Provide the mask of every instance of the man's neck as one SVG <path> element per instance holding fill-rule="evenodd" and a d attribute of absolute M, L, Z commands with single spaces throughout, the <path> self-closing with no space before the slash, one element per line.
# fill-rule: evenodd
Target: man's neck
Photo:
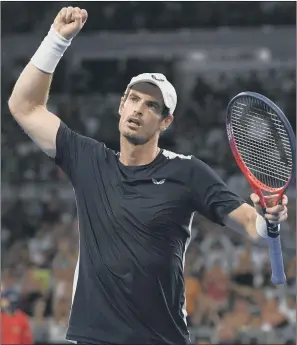
<path fill-rule="evenodd" d="M 123 164 L 127 166 L 137 166 L 150 164 L 156 157 L 160 151 L 160 149 L 157 144 L 157 142 L 149 142 L 143 145 L 134 145 L 128 142 L 126 138 L 121 138 L 121 142 L 120 161 Z"/>

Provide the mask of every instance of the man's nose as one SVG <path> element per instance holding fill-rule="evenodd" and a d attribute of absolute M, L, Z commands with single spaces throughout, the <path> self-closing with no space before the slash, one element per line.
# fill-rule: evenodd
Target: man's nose
<path fill-rule="evenodd" d="M 134 113 L 138 115 L 139 116 L 143 115 L 145 105 L 144 102 L 137 102 L 135 105 L 134 109 Z"/>

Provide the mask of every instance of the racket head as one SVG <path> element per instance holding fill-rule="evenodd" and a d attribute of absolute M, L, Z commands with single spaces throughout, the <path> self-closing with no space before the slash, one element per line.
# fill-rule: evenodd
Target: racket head
<path fill-rule="evenodd" d="M 258 195 L 262 194 L 261 190 L 278 195 L 276 202 L 278 201 L 290 184 L 295 176 L 296 170 L 296 145 L 294 132 L 288 120 L 280 108 L 269 99 L 261 94 L 247 91 L 239 94 L 232 98 L 227 107 L 226 126 L 228 140 L 234 157 L 239 167 L 247 179 L 253 189 Z M 274 156 L 268 157 L 269 149 L 269 144 L 273 147 L 273 141 L 277 141 L 269 131 L 272 127 L 280 140 L 280 144 L 284 150 L 283 154 L 287 162 L 281 162 L 281 157 L 275 158 Z M 246 138 L 239 132 L 246 132 L 251 131 L 256 138 Z M 266 136 L 267 138 L 267 144 L 261 139 Z M 265 208 L 264 195 L 261 203 Z M 278 173 L 283 178 L 278 182 Z M 269 129 L 265 131 L 265 126 L 269 125 Z M 280 170 L 273 173 L 275 169 Z M 262 130 L 257 133 L 257 129 Z M 255 106 L 260 108 L 251 108 Z M 263 144 L 259 144 L 262 140 Z M 255 167 L 259 169 L 257 172 Z M 273 176 L 269 176 L 272 172 Z M 266 163 L 266 168 L 263 164 Z M 262 167 L 260 162 L 262 160 Z"/>

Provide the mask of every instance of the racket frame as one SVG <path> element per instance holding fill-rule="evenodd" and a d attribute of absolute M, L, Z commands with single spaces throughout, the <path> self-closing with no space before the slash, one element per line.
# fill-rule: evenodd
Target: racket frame
<path fill-rule="evenodd" d="M 229 143 L 234 157 L 240 169 L 247 179 L 250 185 L 253 190 L 259 197 L 261 206 L 265 209 L 268 200 L 270 199 L 269 196 L 263 196 L 262 190 L 267 192 L 277 194 L 273 202 L 275 206 L 279 202 L 289 185 L 295 177 L 296 169 L 295 165 L 296 153 L 295 137 L 291 126 L 288 120 L 280 108 L 276 105 L 268 98 L 260 94 L 254 92 L 246 91 L 247 92 L 242 92 L 232 98 L 227 107 L 226 126 L 227 134 Z M 266 185 L 256 178 L 250 171 L 244 162 L 237 147 L 233 132 L 231 116 L 231 109 L 234 103 L 241 97 L 252 97 L 258 100 L 263 102 L 274 111 L 277 116 L 284 126 L 289 138 L 291 148 L 292 152 L 292 160 L 293 160 L 291 177 L 282 188 L 273 188 Z"/>

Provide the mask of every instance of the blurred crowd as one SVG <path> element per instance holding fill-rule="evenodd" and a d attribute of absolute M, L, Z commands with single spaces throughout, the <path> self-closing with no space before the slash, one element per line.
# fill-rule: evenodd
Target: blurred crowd
<path fill-rule="evenodd" d="M 259 71 L 253 70 L 246 71 L 241 73 L 237 72 L 222 72 L 216 73 L 210 76 L 206 74 L 201 74 L 197 77 L 191 92 L 181 116 L 177 116 L 177 123 L 176 144 L 179 150 L 186 154 L 192 154 L 196 155 L 217 170 L 225 180 L 230 179 L 231 184 L 241 176 L 237 174 L 238 170 L 235 162 L 231 156 L 228 142 L 226 138 L 225 121 L 227 104 L 234 96 L 243 91 L 252 91 L 262 94 L 271 99 L 281 108 L 288 117 L 294 129 L 296 128 L 296 72 L 294 68 L 282 69 L 267 68 Z M 187 132 L 187 136 L 183 135 Z"/>
<path fill-rule="evenodd" d="M 12 294 L 14 305 L 7 310 L 21 309 L 28 317 L 28 321 L 34 343 L 65 343 L 65 337 L 71 305 L 73 275 L 78 253 L 78 228 L 74 210 L 68 214 L 67 206 L 62 205 L 56 193 L 52 191 L 50 199 L 41 204 L 37 202 L 31 218 L 29 213 L 25 213 L 24 205 L 20 202 L 10 212 L 17 213 L 19 217 L 7 214 L 8 218 L 2 218 L 2 277 L 1 282 L 4 298 L 8 294 L 7 300 Z M 27 342 L 21 345 L 29 345 Z"/>
<path fill-rule="evenodd" d="M 1 307 L 9 312 L 21 309 L 25 337 L 23 343 L 64 343 L 71 303 L 73 276 L 78 254 L 78 227 L 74 194 L 67 199 L 64 194 L 65 187 L 71 189 L 63 172 L 31 141 L 10 116 L 6 102 L 16 79 L 28 61 L 7 58 L 2 64 L 2 156 L 2 192 L 6 187 L 19 191 L 25 184 L 47 189 L 43 197 L 25 198 L 8 193 L 2 199 L 1 249 L 2 255 Z M 282 226 L 282 244 L 288 284 L 282 288 L 275 288 L 270 281 L 270 266 L 267 246 L 263 243 L 252 243 L 243 236 L 209 222 L 199 215 L 194 218 L 191 243 L 187 251 L 185 268 L 187 308 L 192 344 L 294 344 L 296 328 L 296 199 L 290 197 L 288 221 Z M 233 96 L 245 90 L 258 92 L 270 98 L 283 109 L 295 131 L 296 125 L 296 69 L 285 65 L 278 68 L 246 69 L 241 71 L 217 71 L 210 73 L 201 71 L 191 76 L 194 82 L 186 96 L 180 97 L 174 124 L 160 139 L 160 147 L 179 153 L 193 154 L 207 163 L 237 192 L 247 199 L 250 191 L 231 154 L 224 127 L 226 105 Z M 188 79 L 178 80 L 174 58 L 139 59 L 135 58 L 83 61 L 75 70 L 67 69 L 64 60 L 60 62 L 54 77 L 48 107 L 74 130 L 103 142 L 115 151 L 119 149 L 118 119 L 117 114 L 120 98 L 132 76 L 145 71 L 163 72 L 176 87 L 179 96 Z M 80 6 L 92 13 L 85 31 L 106 30 L 137 31 L 158 31 L 176 29 L 187 29 L 203 27 L 274 25 L 295 25 L 296 2 L 254 2 L 252 7 L 249 2 L 216 2 L 216 6 L 209 6 L 207 2 L 167 2 L 160 1 L 151 3 L 129 2 L 76 2 L 75 6 Z M 35 2 L 5 2 L 1 4 L 3 18 L 15 18 L 2 22 L 2 34 L 44 31 L 43 23 L 49 23 L 60 7 L 74 5 L 68 2 L 39 2 L 37 7 Z M 33 22 L 31 16 L 31 11 L 40 13 Z M 51 190 L 45 182 L 52 182 Z"/>
<path fill-rule="evenodd" d="M 233 233 L 231 229 L 224 229 L 209 222 L 202 217 L 197 216 L 194 223 L 193 234 L 193 239 L 187 252 L 185 269 L 188 321 L 192 329 L 192 338 L 199 344 L 239 344 L 264 343 L 279 344 L 294 340 L 296 328 L 296 260 L 295 247 L 288 251 L 286 249 L 285 259 L 288 284 L 286 288 L 276 289 L 271 282 L 271 271 L 268 251 L 266 245 L 253 243 L 247 238 L 243 241 L 241 235 Z M 296 239 L 296 223 L 293 215 L 293 222 L 283 226 L 284 231 L 282 235 L 287 234 L 291 240 Z"/>
<path fill-rule="evenodd" d="M 4 17 L 8 18 L 13 16 L 14 21 L 5 21 L 2 25 L 2 29 L 5 33 L 18 32 L 29 32 L 38 29 L 43 21 L 46 21 L 47 16 L 53 16 L 61 7 L 70 6 L 77 6 L 85 9 L 92 14 L 85 29 L 87 31 L 103 30 L 110 31 L 114 30 L 129 31 L 159 31 L 177 29 L 185 29 L 233 26 L 257 26 L 274 23 L 272 25 L 295 25 L 296 21 L 295 17 L 296 5 L 294 2 L 268 1 L 269 2 L 260 1 L 250 6 L 250 2 L 216 2 L 215 6 L 210 6 L 208 2 L 199 2 L 165 1 L 149 2 L 145 3 L 137 1 L 122 2 L 118 1 L 98 2 L 86 2 L 76 1 L 75 3 L 69 1 L 57 2 L 44 2 L 38 5 L 39 11 L 36 20 L 31 21 L 31 12 L 36 13 L 36 7 L 33 1 L 24 3 L 18 2 L 12 4 L 2 3 L 2 13 Z"/>

